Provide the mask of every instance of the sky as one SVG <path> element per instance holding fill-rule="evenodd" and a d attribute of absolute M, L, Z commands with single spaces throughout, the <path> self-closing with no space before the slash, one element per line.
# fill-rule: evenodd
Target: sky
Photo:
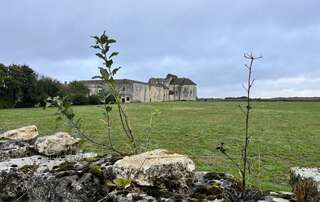
<path fill-rule="evenodd" d="M 320 96 L 320 0 L 314 0 L 219 0 L 118 0 L 114 1 L 106 0 L 67 0 L 63 1 L 49 0 L 11 0 L 1 2 L 0 11 L 0 63 L 9 64 L 27 64 L 39 73 L 63 81 L 89 79 L 98 74 L 99 61 L 90 47 L 94 42 L 90 36 L 101 34 L 105 29 L 108 35 L 118 41 L 111 49 L 121 53 L 114 60 L 117 65 L 123 66 L 117 77 L 145 81 L 152 77 L 164 77 L 169 73 L 191 78 L 198 85 L 198 97 L 218 97 L 241 96 L 245 94 L 242 85 L 246 81 L 247 71 L 243 64 L 249 62 L 243 57 L 244 53 L 252 53 L 263 58 L 255 62 L 253 75 L 256 80 L 253 90 L 253 97 Z"/>

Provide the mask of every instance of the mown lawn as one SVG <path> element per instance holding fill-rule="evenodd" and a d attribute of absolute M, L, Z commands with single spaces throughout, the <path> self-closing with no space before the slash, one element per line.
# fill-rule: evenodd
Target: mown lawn
<path fill-rule="evenodd" d="M 241 102 L 174 102 L 176 103 L 130 104 L 126 105 L 135 134 L 145 143 L 149 133 L 152 138 L 149 146 L 144 145 L 142 149 L 163 148 L 173 151 L 190 155 L 197 165 L 197 170 L 204 170 L 229 172 L 238 177 L 238 171 L 214 148 L 221 142 L 225 143 L 230 153 L 236 158 L 240 157 L 240 146 L 243 142 L 244 126 L 244 117 L 238 106 Z M 315 166 L 320 167 L 320 103 L 288 102 L 258 102 L 254 104 L 251 124 L 252 142 L 250 149 L 253 157 L 251 183 L 257 187 L 266 190 L 291 190 L 288 184 L 289 168 L 295 166 Z M 52 108 L 45 110 L 38 108 L 34 109 L 20 109 L 0 110 L 0 129 L 11 129 L 31 124 L 37 125 L 42 135 L 49 135 L 57 131 L 66 130 L 61 122 L 56 122 L 54 114 L 56 109 Z M 105 127 L 103 121 L 102 106 L 83 106 L 74 108 L 76 114 L 84 120 L 83 125 L 87 133 L 101 142 L 106 142 Z M 119 121 L 114 111 L 113 136 L 115 144 L 125 150 L 124 136 L 121 132 Z M 103 153 L 103 149 L 86 142 L 82 144 L 82 149 Z M 151 132 L 149 127 L 150 113 L 157 109 L 162 113 L 155 119 Z"/>

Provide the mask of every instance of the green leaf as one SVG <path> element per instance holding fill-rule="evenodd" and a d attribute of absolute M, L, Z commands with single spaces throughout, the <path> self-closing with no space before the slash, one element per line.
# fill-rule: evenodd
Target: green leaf
<path fill-rule="evenodd" d="M 109 51 L 110 47 L 107 43 L 104 47 L 104 49 L 103 53 L 107 53 Z"/>
<path fill-rule="evenodd" d="M 121 67 L 119 67 L 112 70 L 112 75 L 115 75 L 117 72 Z"/>
<path fill-rule="evenodd" d="M 105 59 L 103 55 L 100 53 L 96 53 L 96 57 L 97 56 L 102 59 L 104 60 Z"/>
<path fill-rule="evenodd" d="M 112 60 L 107 60 L 106 62 L 106 66 L 109 67 L 111 67 L 112 63 L 113 65 L 113 60 L 111 59 Z"/>
<path fill-rule="evenodd" d="M 112 53 L 109 58 L 111 58 L 118 55 L 120 53 L 118 52 L 112 52 Z"/>
<path fill-rule="evenodd" d="M 109 80 L 110 75 L 109 74 L 109 73 L 106 69 L 100 68 L 100 73 L 102 77 L 106 80 Z"/>
<path fill-rule="evenodd" d="M 114 43 L 116 43 L 116 40 L 112 39 L 109 39 L 108 42 L 109 44 Z"/>
<path fill-rule="evenodd" d="M 98 36 L 91 36 L 91 38 L 94 38 L 96 42 L 96 44 L 100 43 L 100 40 Z"/>
<path fill-rule="evenodd" d="M 104 34 L 106 33 L 103 33 L 100 38 L 101 45 L 102 44 L 104 44 L 108 42 L 108 37 Z"/>
<path fill-rule="evenodd" d="M 98 45 L 92 45 L 91 47 L 95 49 L 100 49 L 100 46 Z"/>
<path fill-rule="evenodd" d="M 105 108 L 106 112 L 111 112 L 112 108 L 111 106 L 106 106 Z"/>

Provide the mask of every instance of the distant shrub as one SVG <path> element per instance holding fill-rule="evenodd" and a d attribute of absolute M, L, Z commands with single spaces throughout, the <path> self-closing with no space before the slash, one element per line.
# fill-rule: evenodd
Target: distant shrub
<path fill-rule="evenodd" d="M 0 109 L 3 108 L 10 108 L 14 107 L 14 103 L 11 102 L 13 101 L 5 98 L 2 99 L 1 97 L 0 102 Z"/>
<path fill-rule="evenodd" d="M 139 100 L 131 100 L 133 101 L 129 101 L 132 103 L 143 103 Z"/>
<path fill-rule="evenodd" d="M 97 105 L 101 104 L 101 100 L 100 100 L 99 96 L 95 95 L 91 95 L 90 97 L 89 95 L 89 104 L 92 105 Z"/>
<path fill-rule="evenodd" d="M 72 104 L 75 105 L 88 105 L 89 103 L 89 98 L 83 95 L 74 95 L 72 98 Z"/>

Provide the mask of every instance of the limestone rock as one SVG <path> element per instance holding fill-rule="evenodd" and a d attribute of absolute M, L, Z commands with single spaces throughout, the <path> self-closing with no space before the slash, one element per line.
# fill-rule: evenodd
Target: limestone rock
<path fill-rule="evenodd" d="M 263 199 L 265 200 L 260 200 L 257 202 L 290 202 L 290 200 L 274 196 L 267 196 Z"/>
<path fill-rule="evenodd" d="M 144 193 L 140 193 L 138 192 L 136 193 L 134 192 L 118 191 L 117 190 L 110 193 L 108 198 L 110 201 L 127 202 L 173 202 L 176 200 L 160 197 L 156 197 L 148 195 Z"/>
<path fill-rule="evenodd" d="M 147 186 L 172 187 L 170 188 L 179 187 L 184 187 L 191 183 L 193 177 L 193 173 L 195 166 L 192 160 L 188 157 L 184 155 L 176 154 L 172 154 L 165 150 L 158 149 L 140 154 L 136 155 L 130 156 L 125 157 L 114 164 L 113 169 L 114 173 L 117 178 L 128 178 L 133 180 L 140 185 Z"/>
<path fill-rule="evenodd" d="M 0 171 L 0 201 L 19 201 L 16 199 L 21 198 L 18 200 L 25 201 L 29 201 L 24 197 L 21 196 L 28 196 L 25 194 L 27 190 L 28 179 L 30 179 L 32 175 L 31 173 L 27 172 L 20 171 L 15 168 L 13 168 L 8 171 Z"/>
<path fill-rule="evenodd" d="M 36 140 L 35 145 L 36 150 L 40 153 L 48 156 L 53 155 L 70 154 L 74 154 L 79 148 L 79 139 L 76 139 L 71 136 L 67 133 L 63 132 L 58 132 L 53 135 L 49 136 L 40 137 Z"/>
<path fill-rule="evenodd" d="M 91 201 L 91 199 L 96 200 L 106 195 L 105 190 L 105 180 L 100 179 L 97 173 L 89 169 L 88 169 L 91 162 L 87 160 L 97 156 L 95 153 L 81 153 L 83 154 L 72 155 L 68 155 L 62 158 L 55 158 L 51 159 L 44 156 L 34 156 L 17 159 L 11 159 L 6 161 L 0 162 L 0 201 L 19 201 L 32 201 L 38 202 L 43 201 Z M 107 166 L 109 158 L 105 158 L 104 161 L 97 162 L 97 167 L 102 163 Z"/>
<path fill-rule="evenodd" d="M 34 125 L 30 125 L 32 126 L 28 126 L 12 130 L 7 131 L 1 134 L 0 135 L 0 139 L 17 140 L 27 141 L 30 140 L 34 139 L 39 135 L 37 127 Z"/>
<path fill-rule="evenodd" d="M 312 202 L 315 201 L 320 201 L 320 168 L 305 168 L 293 167 L 295 168 L 291 168 L 290 179 L 290 183 L 292 186 L 297 199 L 310 201 Z"/>
<path fill-rule="evenodd" d="M 19 158 L 33 155 L 34 153 L 35 155 L 34 147 L 30 143 L 22 141 L 6 141 L 4 142 L 0 142 L 0 161 L 9 160 L 7 159 L 14 158 Z"/>
<path fill-rule="evenodd" d="M 194 180 L 192 190 L 192 198 L 208 199 L 208 201 L 221 200 L 221 194 L 229 199 L 225 201 L 242 201 L 238 199 L 241 198 L 242 192 L 242 187 L 232 175 L 225 173 L 206 172 L 200 171 L 196 171 L 194 175 Z M 251 189 L 246 189 L 246 197 L 244 201 L 248 202 L 255 201 L 262 199 L 263 195 L 259 190 Z"/>
<path fill-rule="evenodd" d="M 102 198 L 107 194 L 106 190 L 102 190 L 106 187 L 105 182 L 100 179 L 96 176 L 91 173 L 79 171 L 79 173 L 71 170 L 70 172 L 65 171 L 57 174 L 49 173 L 43 173 L 33 176 L 28 182 L 27 191 L 28 189 L 28 197 L 29 201 L 38 202 L 51 201 L 72 202 L 76 202 L 97 201 Z"/>
<path fill-rule="evenodd" d="M 18 169 L 22 169 L 31 167 L 35 167 L 35 172 L 41 173 L 42 172 L 46 171 L 50 171 L 56 167 L 57 167 L 66 162 L 75 162 L 90 158 L 96 157 L 98 155 L 95 153 L 78 153 L 80 154 L 72 155 L 67 155 L 61 158 L 52 158 L 52 159 L 45 156 L 36 155 L 28 157 L 19 158 L 6 160 L 1 162 L 0 163 L 0 172 L 5 171 L 3 172 L 8 172 L 13 168 Z"/>

